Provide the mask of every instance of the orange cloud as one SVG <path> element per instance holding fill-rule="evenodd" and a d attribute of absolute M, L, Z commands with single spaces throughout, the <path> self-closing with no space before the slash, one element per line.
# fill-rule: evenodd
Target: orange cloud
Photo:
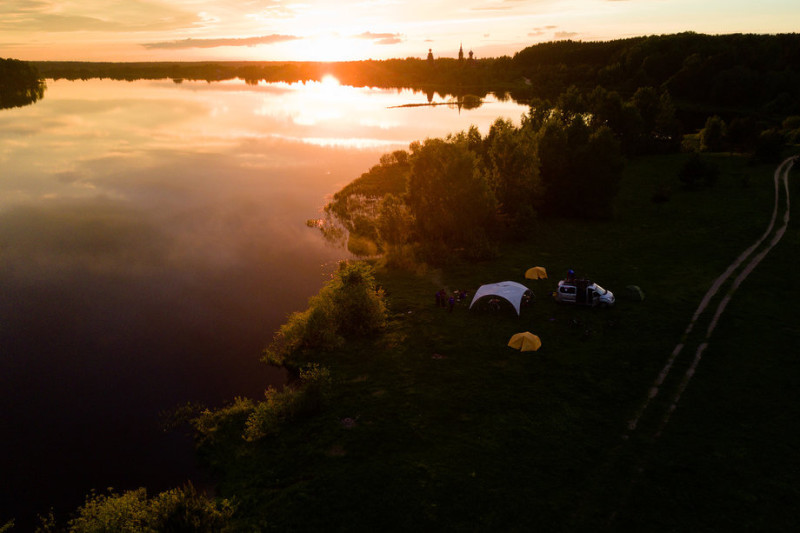
<path fill-rule="evenodd" d="M 150 49 L 171 49 L 194 48 L 211 48 L 227 46 L 245 46 L 249 47 L 266 44 L 272 44 L 289 41 L 297 40 L 302 38 L 297 36 L 273 34 L 272 35 L 244 38 L 226 38 L 196 39 L 190 38 L 182 40 L 142 44 L 144 47 Z"/>
<path fill-rule="evenodd" d="M 356 36 L 358 38 L 364 39 L 371 40 L 375 41 L 375 44 L 384 45 L 397 44 L 403 42 L 404 40 L 401 34 L 387 33 L 379 33 L 365 32 Z"/>

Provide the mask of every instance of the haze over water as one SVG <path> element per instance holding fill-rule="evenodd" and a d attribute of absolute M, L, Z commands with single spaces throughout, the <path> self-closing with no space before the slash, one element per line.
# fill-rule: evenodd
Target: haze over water
<path fill-rule="evenodd" d="M 188 439 L 159 430 L 159 413 L 190 401 L 215 406 L 238 395 L 258 397 L 269 383 L 279 383 L 284 376 L 258 361 L 261 350 L 290 312 L 302 309 L 346 252 L 330 246 L 304 222 L 317 216 L 327 197 L 378 162 L 381 153 L 407 148 L 410 142 L 478 126 L 484 135 L 497 116 L 517 121 L 527 108 L 511 102 L 490 101 L 470 111 L 447 106 L 391 108 L 398 105 L 427 102 L 427 96 L 409 91 L 350 88 L 329 80 L 319 83 L 248 86 L 239 81 L 221 83 L 156 81 L 119 82 L 106 80 L 50 81 L 44 99 L 32 106 L 0 111 L 0 429 L 3 437 L 0 447 L 0 522 L 46 512 L 52 504 L 63 513 L 76 507 L 91 489 L 148 487 L 151 493 L 178 485 L 197 475 Z"/>

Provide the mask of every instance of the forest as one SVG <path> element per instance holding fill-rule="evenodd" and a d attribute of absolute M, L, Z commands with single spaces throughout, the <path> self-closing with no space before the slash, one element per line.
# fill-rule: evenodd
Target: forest
<path fill-rule="evenodd" d="M 610 219 L 625 162 L 644 155 L 694 153 L 681 170 L 681 181 L 689 188 L 713 185 L 715 169 L 698 158 L 697 152 L 727 152 L 747 155 L 756 162 L 776 162 L 786 144 L 796 144 L 800 138 L 800 116 L 789 116 L 776 127 L 748 116 L 726 122 L 718 115 L 709 116 L 699 131 L 686 130 L 676 116 L 676 108 L 668 91 L 642 86 L 629 99 L 599 86 L 586 93 L 572 85 L 554 101 L 535 100 L 517 128 L 510 120 L 498 119 L 484 137 L 474 128 L 441 138 L 412 143 L 407 151 L 400 150 L 384 155 L 378 164 L 336 193 L 325 208 L 325 218 L 308 223 L 319 228 L 331 240 L 344 242 L 352 253 L 361 256 L 384 254 L 391 264 L 401 265 L 413 257 L 434 264 L 444 264 L 448 258 L 485 259 L 496 255 L 496 243 L 525 237 L 543 218 Z M 653 202 L 666 201 L 664 190 L 653 193 Z"/>
<path fill-rule="evenodd" d="M 588 91 L 599 85 L 629 97 L 640 87 L 649 86 L 669 91 L 679 110 L 701 107 L 715 110 L 723 116 L 745 112 L 771 117 L 800 113 L 800 103 L 793 96 L 800 81 L 800 34 L 759 35 L 753 34 L 708 35 L 687 32 L 678 34 L 646 36 L 598 42 L 563 40 L 532 45 L 509 57 L 464 59 L 440 57 L 432 61 L 415 58 L 328 63 L 312 62 L 199 62 L 135 63 L 33 62 L 45 78 L 83 79 L 92 78 L 196 80 L 216 81 L 239 78 L 251 83 L 318 80 L 327 74 L 335 75 L 343 84 L 356 86 L 403 87 L 454 95 L 496 93 L 524 101 L 534 98 L 555 98 L 572 85 Z"/>

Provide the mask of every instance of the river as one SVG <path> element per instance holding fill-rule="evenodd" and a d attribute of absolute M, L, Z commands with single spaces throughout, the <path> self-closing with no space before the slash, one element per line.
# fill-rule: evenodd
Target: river
<path fill-rule="evenodd" d="M 119 81 L 93 79 L 84 81 L 49 80 L 44 99 L 31 106 L 0 111 L 0 435 L 0 525 L 13 517 L 21 527 L 52 506 L 62 521 L 92 489 L 147 487 L 151 494 L 192 480 L 201 483 L 188 436 L 162 431 L 159 414 L 190 401 L 216 407 L 238 395 L 260 397 L 266 385 L 281 383 L 283 375 L 258 361 L 261 351 L 290 312 L 302 309 L 347 252 L 329 245 L 304 222 L 317 216 L 327 197 L 378 162 L 381 153 L 407 148 L 411 141 L 443 136 L 476 125 L 484 135 L 497 116 L 519 121 L 526 107 L 489 98 L 482 106 L 469 110 L 450 105 L 427 106 L 428 96 L 410 91 L 346 87 L 331 79 L 309 83 L 248 85 L 238 80 L 225 82 Z"/>

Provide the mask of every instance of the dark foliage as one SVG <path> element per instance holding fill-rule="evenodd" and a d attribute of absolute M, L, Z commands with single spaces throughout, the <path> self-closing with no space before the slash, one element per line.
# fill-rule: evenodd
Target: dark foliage
<path fill-rule="evenodd" d="M 755 146 L 755 150 L 753 156 L 757 162 L 774 163 L 780 160 L 785 141 L 782 132 L 777 129 L 769 129 L 761 132 L 756 141 Z"/>
<path fill-rule="evenodd" d="M 520 51 L 513 58 L 513 69 L 529 80 L 531 95 L 555 97 L 573 84 L 587 89 L 598 85 L 632 95 L 639 87 L 650 86 L 667 90 L 677 101 L 721 108 L 749 109 L 784 115 L 798 112 L 800 101 L 792 97 L 800 80 L 800 34 L 761 35 L 735 34 L 715 36 L 687 32 L 679 34 L 639 37 L 603 42 L 585 42 L 563 41 L 539 44 Z"/>
<path fill-rule="evenodd" d="M 795 96 L 800 80 L 800 34 L 758 35 L 743 34 L 709 35 L 687 32 L 678 34 L 645 36 L 601 42 L 561 41 L 542 43 L 521 50 L 512 57 L 484 58 L 465 61 L 443 57 L 431 61 L 415 58 L 328 63 L 314 62 L 181 62 L 133 63 L 35 62 L 43 77 L 72 79 L 105 78 L 130 80 L 171 78 L 177 83 L 186 80 L 216 81 L 239 78 L 253 84 L 260 82 L 320 80 L 326 75 L 333 75 L 346 85 L 380 87 L 404 87 L 426 92 L 430 101 L 435 94 L 483 98 L 491 91 L 502 98 L 509 96 L 519 101 L 528 101 L 534 98 L 556 98 L 573 85 L 587 91 L 599 85 L 630 97 L 641 87 L 653 87 L 660 95 L 665 89 L 680 107 L 706 107 L 718 112 L 735 109 L 781 116 L 800 113 L 800 102 Z"/>
<path fill-rule="evenodd" d="M 25 106 L 34 103 L 43 97 L 46 86 L 37 69 L 29 63 L 13 59 L 0 59 L 0 109 Z"/>

